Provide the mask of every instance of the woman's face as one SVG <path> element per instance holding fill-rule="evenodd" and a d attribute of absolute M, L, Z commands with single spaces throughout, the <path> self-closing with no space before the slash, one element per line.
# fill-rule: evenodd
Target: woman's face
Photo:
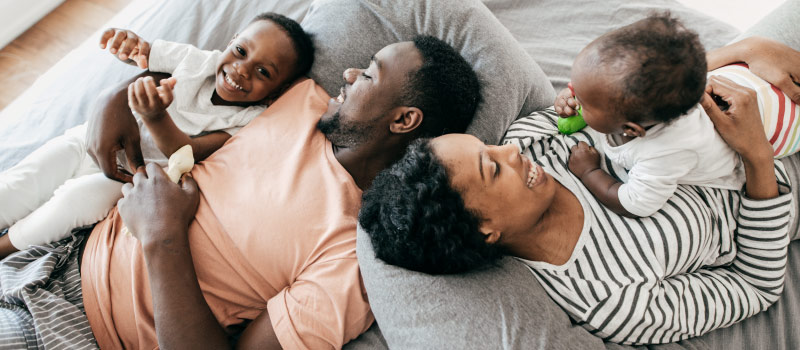
<path fill-rule="evenodd" d="M 449 134 L 434 139 L 431 144 L 433 151 L 446 167 L 452 185 L 461 195 L 467 208 L 477 213 L 482 220 L 481 229 L 491 244 L 499 238 L 492 236 L 498 234 L 500 239 L 504 236 L 532 232 L 542 216 L 551 206 L 557 186 L 556 181 L 539 166 L 520 154 L 518 147 L 514 145 L 488 146 L 473 136 L 462 134 Z"/>

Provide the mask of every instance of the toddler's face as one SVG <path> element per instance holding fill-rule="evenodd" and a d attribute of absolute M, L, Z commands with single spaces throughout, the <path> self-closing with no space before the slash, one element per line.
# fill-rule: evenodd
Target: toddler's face
<path fill-rule="evenodd" d="M 252 23 L 233 39 L 221 56 L 217 64 L 216 75 L 216 92 L 222 99 L 230 102 L 251 103 L 261 102 L 282 87 L 293 74 L 297 57 L 292 41 L 286 32 L 279 26 L 268 20 L 259 20 Z"/>

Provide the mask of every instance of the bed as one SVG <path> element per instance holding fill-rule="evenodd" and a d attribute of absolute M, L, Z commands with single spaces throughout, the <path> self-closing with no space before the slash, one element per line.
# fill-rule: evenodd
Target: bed
<path fill-rule="evenodd" d="M 653 10 L 669 9 L 697 31 L 707 49 L 721 46 L 740 35 L 734 28 L 688 9 L 672 0 L 629 1 L 483 0 L 419 0 L 409 1 L 367 0 L 272 0 L 260 1 L 232 0 L 224 2 L 209 0 L 136 0 L 107 24 L 131 29 L 149 39 L 159 38 L 190 43 L 206 49 L 220 48 L 258 12 L 275 11 L 296 19 L 314 35 L 319 55 L 310 75 L 331 94 L 339 88 L 343 68 L 367 65 L 370 55 L 388 43 L 423 33 L 437 36 L 453 44 L 477 70 L 483 86 L 483 103 L 470 131 L 489 143 L 498 143 L 510 121 L 551 104 L 555 92 L 566 85 L 572 60 L 584 45 L 607 30 L 632 22 Z M 631 347 L 605 343 L 569 321 L 568 317 L 546 295 L 526 267 L 512 259 L 504 259 L 498 268 L 458 276 L 432 277 L 387 266 L 375 259 L 364 233 L 359 231 L 358 250 L 364 281 L 377 322 L 369 331 L 345 347 L 351 349 L 412 348 L 597 349 L 627 349 Z M 90 38 L 51 68 L 34 85 L 0 113 L 0 172 L 10 167 L 47 140 L 90 118 L 94 99 L 100 91 L 140 72 L 137 68 L 123 64 L 97 48 L 97 38 Z M 652 346 L 658 349 L 800 349 L 800 337 L 791 317 L 800 311 L 800 265 L 800 245 L 797 241 L 790 245 L 785 294 L 771 309 L 739 324 L 679 343 Z M 747 34 L 770 35 L 800 50 L 800 27 L 788 32 L 781 23 L 797 22 L 800 11 L 800 1 L 790 0 Z M 800 177 L 800 162 L 796 157 L 788 165 Z"/>

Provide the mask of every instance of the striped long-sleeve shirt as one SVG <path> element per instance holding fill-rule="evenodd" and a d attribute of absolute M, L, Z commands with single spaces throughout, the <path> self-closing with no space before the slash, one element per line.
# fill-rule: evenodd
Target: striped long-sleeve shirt
<path fill-rule="evenodd" d="M 666 343 L 700 335 L 718 328 L 726 327 L 764 310 L 778 299 L 783 289 L 788 241 L 787 228 L 793 207 L 786 173 L 778 161 L 775 168 L 781 195 L 769 200 L 752 200 L 736 191 L 681 185 L 663 208 L 650 217 L 636 219 L 619 216 L 600 204 L 567 167 L 570 147 L 581 141 L 594 145 L 589 133 L 581 132 L 566 136 L 557 133 L 555 113 L 551 109 L 516 121 L 507 132 L 504 143 L 518 143 L 526 156 L 530 157 L 576 196 L 582 204 L 585 218 L 582 233 L 568 263 L 558 266 L 542 262 L 525 261 L 550 296 L 579 324 L 605 340 L 628 344 Z M 623 170 L 604 160 L 603 168 L 613 176 Z"/>

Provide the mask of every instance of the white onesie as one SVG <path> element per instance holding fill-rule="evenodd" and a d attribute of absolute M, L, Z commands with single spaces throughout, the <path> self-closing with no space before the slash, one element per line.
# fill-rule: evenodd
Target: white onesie
<path fill-rule="evenodd" d="M 684 115 L 669 123 L 658 124 L 649 129 L 644 137 L 634 139 L 622 145 L 614 145 L 606 134 L 597 135 L 599 149 L 611 161 L 628 170 L 627 176 L 623 173 L 617 174 L 624 183 L 619 189 L 618 194 L 619 201 L 628 212 L 640 216 L 648 216 L 661 209 L 677 188 L 678 184 L 697 185 L 736 190 L 741 190 L 745 180 L 743 169 L 738 155 L 730 148 L 716 131 L 711 121 L 701 106 L 697 105 Z"/>
<path fill-rule="evenodd" d="M 29 246 L 53 242 L 69 235 L 73 228 L 90 225 L 104 218 L 120 197 L 122 183 L 106 178 L 87 153 L 86 134 L 87 125 L 83 124 L 68 130 L 65 134 L 51 140 L 10 169 L 0 174 L 0 228 L 9 227 L 8 235 L 15 248 L 24 249 Z M 197 136 L 209 132 L 222 130 L 232 135 L 263 111 L 265 106 L 236 107 L 211 105 L 211 97 L 215 90 L 216 68 L 221 51 L 204 51 L 190 45 L 157 40 L 152 45 L 149 60 L 150 71 L 170 73 L 177 81 L 173 91 L 174 100 L 167 110 L 176 126 L 189 136 Z M 164 168 L 167 164 L 167 157 L 157 147 L 148 129 L 137 115 L 140 132 L 142 153 L 146 162 L 155 162 Z M 122 154 L 120 164 L 126 166 L 125 158 Z"/>

